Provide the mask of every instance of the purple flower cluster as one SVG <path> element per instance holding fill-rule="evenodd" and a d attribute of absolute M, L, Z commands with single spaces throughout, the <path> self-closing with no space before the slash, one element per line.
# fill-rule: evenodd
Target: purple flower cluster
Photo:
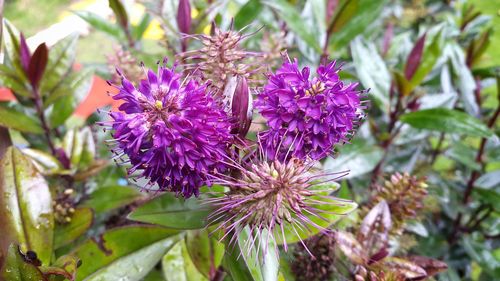
<path fill-rule="evenodd" d="M 175 72 L 175 67 L 170 69 L 159 64 L 158 73 L 148 70 L 146 75 L 147 79 L 142 80 L 137 88 L 123 76 L 121 86 L 114 86 L 120 91 L 113 98 L 124 102 L 119 108 L 122 112 L 114 112 L 110 114 L 112 118 L 111 127 L 114 131 L 113 136 L 117 146 L 114 150 L 119 156 L 126 155 L 131 165 L 127 172 L 132 175 L 140 171 L 140 176 L 148 179 L 151 184 L 157 183 L 161 191 L 172 191 L 187 197 L 198 195 L 200 185 L 209 184 L 206 174 L 215 171 L 222 172 L 226 167 L 222 162 L 227 157 L 228 147 L 231 141 L 230 126 L 227 115 L 213 100 L 206 90 L 206 85 L 199 85 L 196 81 L 188 80 L 182 82 L 180 74 Z"/>
<path fill-rule="evenodd" d="M 277 158 L 282 160 L 286 158 L 295 157 L 301 159 L 310 158 L 317 160 L 324 158 L 332 152 L 334 145 L 349 138 L 358 122 L 363 116 L 362 109 L 361 92 L 355 90 L 357 83 L 345 85 L 339 78 L 339 69 L 334 61 L 326 65 L 321 65 L 317 70 L 317 77 L 310 79 L 310 69 L 306 67 L 299 71 L 297 60 L 292 61 L 288 59 L 275 74 L 269 75 L 269 82 L 258 95 L 254 106 L 266 119 L 269 129 L 258 134 L 264 150 L 269 159 Z"/>

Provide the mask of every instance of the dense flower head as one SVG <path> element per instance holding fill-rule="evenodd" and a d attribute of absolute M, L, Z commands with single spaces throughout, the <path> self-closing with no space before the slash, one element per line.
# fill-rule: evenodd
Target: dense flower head
<path fill-rule="evenodd" d="M 337 143 L 347 141 L 352 134 L 362 116 L 364 107 L 361 98 L 362 92 L 356 91 L 357 83 L 345 84 L 339 77 L 339 69 L 334 61 L 326 65 L 322 65 L 316 70 L 317 77 L 310 78 L 310 67 L 305 67 L 300 71 L 297 60 L 292 61 L 287 57 L 281 67 L 274 73 L 269 75 L 269 82 L 258 95 L 254 105 L 267 121 L 268 130 L 261 132 L 260 137 L 268 157 L 282 159 L 287 156 L 303 159 L 309 157 L 316 160 L 321 159 L 329 155 Z"/>
<path fill-rule="evenodd" d="M 215 171 L 223 171 L 225 167 L 221 160 L 227 157 L 228 147 L 231 140 L 230 127 L 226 113 L 220 109 L 207 92 L 206 85 L 201 85 L 192 80 L 181 80 L 180 74 L 175 72 L 175 68 L 169 69 L 164 61 L 163 66 L 159 64 L 157 74 L 151 70 L 146 71 L 146 79 L 141 80 L 137 88 L 123 76 L 121 86 L 114 86 L 120 91 L 113 98 L 124 102 L 119 107 L 120 111 L 110 113 L 112 120 L 110 124 L 116 144 L 114 151 L 120 157 L 127 155 L 131 166 L 128 170 L 129 175 L 137 174 L 149 180 L 149 184 L 158 184 L 159 189 L 163 191 L 172 191 L 187 197 L 198 194 L 199 187 L 209 183 L 206 174 Z"/>
<path fill-rule="evenodd" d="M 307 163 L 293 157 L 290 161 L 283 162 L 276 160 L 271 161 L 265 160 L 254 160 L 240 166 L 234 162 L 233 166 L 240 172 L 236 177 L 225 175 L 211 175 L 216 183 L 230 188 L 223 196 L 208 200 L 216 209 L 210 216 L 208 220 L 221 223 L 219 227 L 226 231 L 226 235 L 233 233 L 235 238 L 242 230 L 246 229 L 255 237 L 259 237 L 265 232 L 266 240 L 270 238 L 276 242 L 276 235 L 284 242 L 285 252 L 287 249 L 285 232 L 291 231 L 302 242 L 299 233 L 326 230 L 322 226 L 317 224 L 312 218 L 328 221 L 322 216 L 327 212 L 317 206 L 326 206 L 331 204 L 343 206 L 344 200 L 329 196 L 331 186 L 323 184 L 333 179 L 324 180 L 328 174 L 314 173 L 313 168 L 314 163 Z M 247 241 L 246 248 L 252 249 L 252 242 Z M 343 173 L 333 173 L 337 175 Z"/>

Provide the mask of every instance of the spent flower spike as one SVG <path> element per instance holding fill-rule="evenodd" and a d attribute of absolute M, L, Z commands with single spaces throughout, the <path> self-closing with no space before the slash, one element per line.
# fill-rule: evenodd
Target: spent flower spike
<path fill-rule="evenodd" d="M 346 84 L 339 77 L 340 68 L 336 66 L 336 61 L 321 66 L 316 70 L 317 77 L 310 78 L 310 67 L 305 67 L 300 70 L 296 59 L 292 61 L 285 53 L 284 63 L 276 72 L 269 75 L 269 82 L 259 94 L 253 106 L 265 117 L 269 129 L 260 133 L 265 151 L 270 158 L 284 159 L 286 152 L 290 146 L 291 152 L 288 156 L 302 159 L 311 158 L 315 160 L 319 160 L 331 154 L 335 145 L 339 143 L 348 141 L 363 116 L 363 111 L 366 107 L 362 98 L 364 92 L 356 90 L 358 83 Z"/>
<path fill-rule="evenodd" d="M 207 92 L 206 85 L 187 78 L 182 81 L 180 74 L 175 72 L 175 68 L 166 68 L 166 59 L 162 65 L 158 64 L 157 74 L 151 70 L 145 71 L 147 79 L 141 80 L 137 88 L 123 76 L 121 86 L 114 86 L 120 91 L 112 98 L 123 101 L 118 111 L 110 113 L 112 120 L 103 124 L 113 130 L 112 136 L 115 146 L 113 151 L 118 159 L 129 158 L 122 161 L 131 163 L 128 169 L 129 175 L 135 175 L 148 179 L 150 185 L 157 184 L 160 191 L 172 191 L 187 197 L 199 194 L 199 187 L 205 184 L 210 184 L 206 174 L 216 171 L 220 172 L 226 169 L 221 160 L 225 158 L 232 139 L 230 132 L 230 124 L 226 114 L 213 100 Z"/>

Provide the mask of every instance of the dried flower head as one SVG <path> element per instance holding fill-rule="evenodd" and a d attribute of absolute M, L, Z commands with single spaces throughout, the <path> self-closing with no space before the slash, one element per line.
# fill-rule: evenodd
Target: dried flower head
<path fill-rule="evenodd" d="M 286 162 L 261 160 L 256 159 L 247 164 L 230 163 L 240 174 L 236 177 L 224 175 L 214 175 L 215 183 L 229 187 L 230 191 L 221 196 L 208 201 L 214 205 L 216 209 L 210 216 L 210 220 L 214 222 L 222 222 L 218 228 L 223 228 L 227 235 L 234 232 L 233 239 L 238 236 L 243 229 L 247 228 L 253 236 L 258 237 L 263 233 L 271 234 L 271 240 L 266 237 L 266 241 L 276 241 L 276 234 L 283 244 L 287 251 L 285 232 L 291 231 L 302 242 L 299 233 L 310 233 L 314 229 L 321 231 L 325 229 L 317 224 L 317 219 L 329 221 L 323 217 L 327 212 L 323 207 L 332 205 L 341 206 L 348 204 L 352 206 L 352 202 L 328 196 L 330 186 L 324 186 L 325 182 L 337 179 L 322 180 L 331 174 L 315 174 L 312 169 L 313 163 L 305 163 L 301 160 L 293 158 Z M 250 250 L 253 244 L 250 238 L 246 246 Z"/>
<path fill-rule="evenodd" d="M 205 184 L 209 184 L 206 174 L 213 171 L 222 171 L 226 166 L 220 161 L 225 159 L 231 139 L 230 128 L 226 113 L 219 107 L 207 93 L 206 85 L 199 85 L 196 81 L 190 80 L 180 81 L 180 74 L 175 72 L 175 68 L 168 69 L 165 60 L 163 66 L 159 64 L 157 74 L 150 70 L 145 70 L 147 79 L 142 80 L 137 88 L 120 73 L 122 80 L 121 86 L 115 86 L 120 92 L 112 98 L 123 101 L 119 108 L 121 112 L 110 112 L 112 120 L 107 124 L 113 131 L 114 142 L 116 146 L 113 150 L 119 158 L 126 155 L 131 165 L 127 172 L 132 175 L 138 172 L 140 177 L 148 179 L 150 185 L 157 184 L 160 190 L 172 191 L 187 197 L 198 194 L 198 188 Z"/>
<path fill-rule="evenodd" d="M 216 99 L 224 104 L 227 108 L 233 96 L 224 96 L 233 93 L 225 91 L 231 78 L 241 77 L 245 77 L 251 85 L 257 80 L 253 77 L 263 70 L 262 62 L 260 53 L 248 51 L 242 48 L 241 43 L 243 40 L 252 35 L 245 35 L 240 32 L 232 30 L 232 26 L 229 31 L 223 31 L 214 24 L 212 27 L 212 35 L 199 34 L 192 37 L 198 39 L 202 45 L 201 49 L 184 52 L 179 55 L 180 59 L 187 64 L 184 65 L 185 70 L 191 71 L 203 81 L 210 81 L 210 89 Z"/>
<path fill-rule="evenodd" d="M 329 231 L 327 231 L 305 240 L 305 246 L 301 245 L 297 245 L 294 252 L 294 260 L 291 267 L 297 281 L 315 281 L 330 280 L 332 276 L 335 266 L 334 260 L 335 258 L 335 247 L 334 249 L 335 240 L 334 235 Z M 308 252 L 309 250 L 313 257 Z"/>
<path fill-rule="evenodd" d="M 309 157 L 316 160 L 324 158 L 330 154 L 337 143 L 346 141 L 350 138 L 363 115 L 364 104 L 361 100 L 361 92 L 355 90 L 357 83 L 345 85 L 338 75 L 340 69 L 336 67 L 336 63 L 332 62 L 327 65 L 321 65 L 317 70 L 317 77 L 310 79 L 310 69 L 306 67 L 299 71 L 297 59 L 292 62 L 286 55 L 283 65 L 274 73 L 269 75 L 269 81 L 264 90 L 259 93 L 253 106 L 266 118 L 269 129 L 260 133 L 266 153 L 273 160 L 275 156 L 279 159 L 283 159 L 289 147 L 291 148 L 290 156 L 302 159 Z"/>
<path fill-rule="evenodd" d="M 376 192 L 371 202 L 374 205 L 383 200 L 385 200 L 389 206 L 393 225 L 391 229 L 391 234 L 399 235 L 402 234 L 404 225 L 407 220 L 416 218 L 424 206 L 424 199 L 428 193 L 427 190 L 428 185 L 425 182 L 425 178 L 418 178 L 407 173 L 402 174 L 396 173 L 390 177 L 390 181 L 385 181 L 384 185 L 376 185 Z"/>
<path fill-rule="evenodd" d="M 109 71 L 112 75 L 112 79 L 113 83 L 121 83 L 121 76 L 116 70 L 116 68 L 120 69 L 120 72 L 131 81 L 138 81 L 144 76 L 142 70 L 139 65 L 137 61 L 128 50 L 124 50 L 121 46 L 115 46 L 113 54 L 107 56 L 107 63 Z"/>

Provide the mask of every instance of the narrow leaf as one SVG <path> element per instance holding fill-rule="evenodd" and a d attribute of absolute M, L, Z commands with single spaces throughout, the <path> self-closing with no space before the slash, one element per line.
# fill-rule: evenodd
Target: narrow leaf
<path fill-rule="evenodd" d="M 39 83 L 45 71 L 47 65 L 48 57 L 48 49 L 44 42 L 43 44 L 39 45 L 33 54 L 30 61 L 28 69 L 28 77 L 31 83 L 34 88 L 38 88 Z"/>
<path fill-rule="evenodd" d="M 408 56 L 405 68 L 405 75 L 406 79 L 411 80 L 421 62 L 425 43 L 426 36 L 425 32 L 418 40 Z"/>
<path fill-rule="evenodd" d="M 126 28 L 128 25 L 128 16 L 126 11 L 123 5 L 120 0 L 109 0 L 109 6 L 113 11 L 118 21 L 122 27 Z"/>
<path fill-rule="evenodd" d="M 261 0 L 249 0 L 246 4 L 242 6 L 236 15 L 234 19 L 234 25 L 236 30 L 239 30 L 248 25 L 252 23 L 258 16 L 261 12 L 263 8 L 263 6 L 261 2 Z"/>
<path fill-rule="evenodd" d="M 65 224 L 56 224 L 54 235 L 54 248 L 59 248 L 63 246 L 67 245 L 75 240 L 85 233 L 92 225 L 93 221 L 93 211 L 89 208 L 77 208 L 71 217 L 71 221 Z"/>

